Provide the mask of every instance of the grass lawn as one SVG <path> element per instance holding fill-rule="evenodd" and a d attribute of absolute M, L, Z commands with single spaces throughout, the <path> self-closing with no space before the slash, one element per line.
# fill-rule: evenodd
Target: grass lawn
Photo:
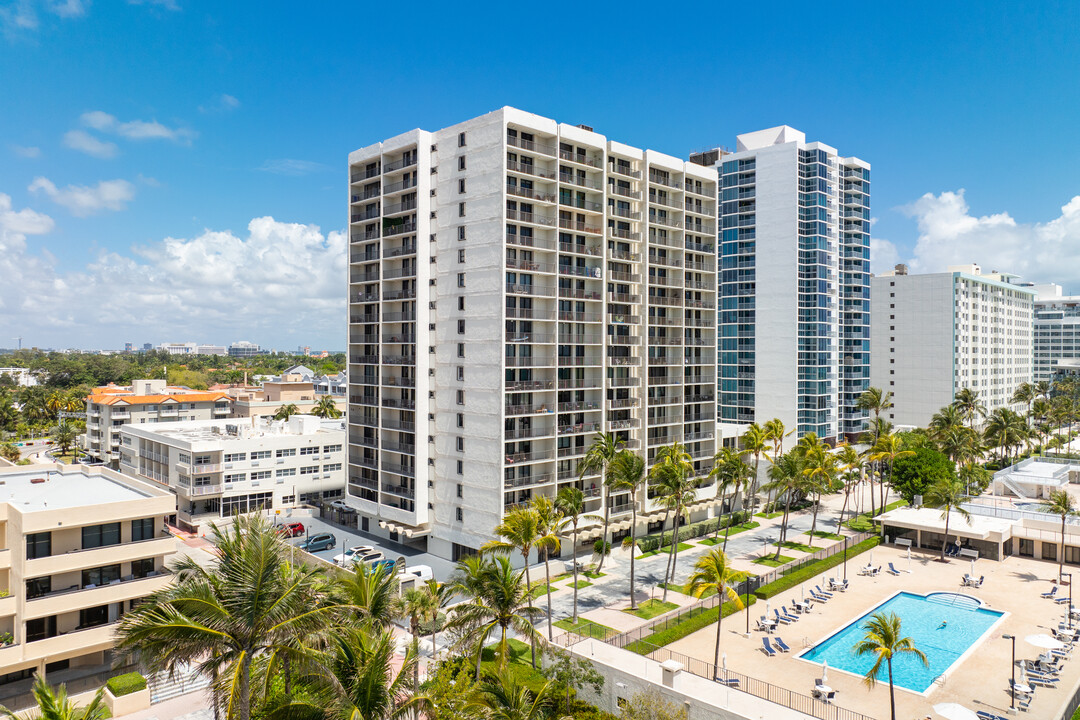
<path fill-rule="evenodd" d="M 592 579 L 597 579 L 606 576 L 607 574 L 602 572 L 598 572 L 591 570 L 587 570 L 582 573 L 586 578 Z"/>
<path fill-rule="evenodd" d="M 548 594 L 548 589 L 545 583 L 540 583 L 538 584 L 534 583 L 534 586 L 529 594 L 529 599 L 535 600 Z M 553 591 L 558 589 L 556 588 L 552 588 Z"/>
<path fill-rule="evenodd" d="M 689 582 L 683 585 L 673 583 L 669 584 L 660 583 L 661 587 L 668 587 L 668 589 L 676 591 L 691 597 L 690 586 Z M 753 574 L 743 571 L 735 571 L 733 583 L 742 582 L 747 576 Z M 715 589 L 711 588 L 700 594 L 700 598 L 706 598 L 716 594 Z"/>
<path fill-rule="evenodd" d="M 851 529 L 860 532 L 871 532 L 875 530 L 874 525 L 868 513 L 857 516 L 844 524 Z M 906 506 L 907 502 L 903 500 L 899 500 L 886 506 L 885 510 L 878 513 L 884 512 L 899 507 Z"/>
<path fill-rule="evenodd" d="M 543 579 L 533 580 L 532 589 L 529 595 L 530 599 L 536 599 L 547 594 L 547 582 Z M 552 587 L 550 591 L 555 592 L 561 589 L 554 587 L 554 583 L 572 577 L 572 573 L 562 573 L 551 578 Z"/>
<path fill-rule="evenodd" d="M 573 623 L 571 619 L 562 619 L 555 622 L 554 626 L 577 634 L 586 637 L 604 640 L 617 634 L 616 630 L 610 627 L 597 623 L 579 618 L 578 624 Z"/>
<path fill-rule="evenodd" d="M 777 567 L 792 561 L 795 558 L 781 555 L 779 560 L 775 560 L 773 555 L 771 554 L 767 556 L 758 558 L 752 561 L 753 563 L 763 565 L 770 567 Z"/>
<path fill-rule="evenodd" d="M 755 517 L 759 517 L 767 519 L 772 519 L 783 516 L 782 510 L 776 512 L 769 513 L 761 512 L 756 514 Z"/>
<path fill-rule="evenodd" d="M 626 649 L 641 654 L 646 655 L 661 647 L 687 636 L 717 621 L 720 614 L 719 608 L 715 607 L 669 626 L 640 640 L 627 645 Z M 723 616 L 726 617 L 739 610 L 739 606 L 729 601 L 723 604 Z M 751 606 L 757 601 L 757 597 L 751 596 L 750 602 Z"/>
<path fill-rule="evenodd" d="M 818 547 L 814 547 L 793 541 L 786 541 L 782 543 L 783 548 L 795 550 L 806 553 L 813 553 L 822 548 Z"/>
<path fill-rule="evenodd" d="M 516 639 L 509 639 L 508 643 L 510 654 L 507 671 L 535 693 L 549 681 L 537 670 L 533 670 L 531 666 L 531 653 L 529 645 Z M 494 646 L 483 649 L 481 659 L 481 674 L 497 675 L 499 665 Z M 539 667 L 540 659 L 540 650 L 538 646 L 537 653 L 537 662 Z M 471 663 L 475 663 L 475 656 L 472 657 Z"/>
<path fill-rule="evenodd" d="M 576 584 L 572 583 L 568 587 L 580 589 L 586 588 L 592 586 L 592 583 L 585 580 L 579 580 Z"/>
<path fill-rule="evenodd" d="M 72 464 L 75 456 L 73 452 L 71 453 L 63 453 L 65 454 L 56 453 L 53 457 L 57 460 L 66 464 Z"/>
<path fill-rule="evenodd" d="M 676 603 L 666 602 L 656 599 L 649 599 L 639 604 L 635 610 L 631 610 L 627 608 L 622 611 L 647 620 L 679 607 Z"/>
<path fill-rule="evenodd" d="M 712 546 L 722 544 L 726 533 L 730 537 L 747 530 L 757 528 L 760 524 L 756 521 L 749 521 L 749 522 L 733 526 L 728 530 L 721 530 L 719 540 L 711 536 L 698 541 L 698 544 Z"/>
<path fill-rule="evenodd" d="M 653 550 L 651 551 L 645 552 L 637 556 L 637 560 L 649 558 L 655 556 L 659 554 L 659 550 Z"/>
<path fill-rule="evenodd" d="M 842 541 L 846 537 L 840 534 L 823 531 L 815 531 L 811 533 L 806 533 L 815 537 L 833 540 L 838 541 Z"/>

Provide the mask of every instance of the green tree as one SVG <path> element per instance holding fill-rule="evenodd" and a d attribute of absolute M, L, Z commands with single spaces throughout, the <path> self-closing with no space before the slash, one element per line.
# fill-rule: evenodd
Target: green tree
<path fill-rule="evenodd" d="M 275 420 L 287 420 L 294 415 L 300 414 L 299 408 L 293 403 L 288 403 L 281 406 L 273 416 Z"/>
<path fill-rule="evenodd" d="M 1063 579 L 1063 565 L 1065 553 L 1065 539 L 1066 523 L 1068 518 L 1077 514 L 1071 495 L 1066 490 L 1054 490 L 1050 492 L 1049 502 L 1044 504 L 1044 508 L 1047 513 L 1061 516 L 1061 546 L 1058 553 L 1059 565 L 1059 584 Z"/>
<path fill-rule="evenodd" d="M 925 501 L 928 506 L 942 509 L 941 517 L 945 520 L 944 540 L 941 551 L 941 561 L 945 562 L 945 547 L 948 541 L 951 512 L 955 509 L 970 525 L 970 513 L 961 505 L 966 499 L 964 484 L 954 475 L 939 478 L 926 492 Z"/>
<path fill-rule="evenodd" d="M 472 705 L 483 713 L 483 717 L 489 720 L 547 720 L 554 687 L 552 681 L 547 681 L 534 693 L 514 674 L 503 667 L 497 675 L 485 678 L 476 689 Z"/>
<path fill-rule="evenodd" d="M 594 438 L 589 448 L 578 464 L 578 471 L 579 479 L 583 480 L 585 476 L 597 473 L 601 474 L 604 491 L 604 512 L 602 541 L 604 549 L 608 548 L 610 508 L 611 502 L 612 480 L 609 473 L 610 466 L 626 441 L 614 433 L 597 433 Z M 602 569 L 607 552 L 601 553 L 597 569 L 597 573 Z"/>
<path fill-rule="evenodd" d="M 792 500 L 802 486 L 804 478 L 805 458 L 797 450 L 793 450 L 778 457 L 768 469 L 768 476 L 771 481 L 762 487 L 767 491 L 778 498 L 784 494 L 785 503 L 776 553 L 774 560 L 779 561 L 782 545 L 786 538 L 786 534 Z"/>
<path fill-rule="evenodd" d="M 568 486 L 560 489 L 556 497 L 555 506 L 564 517 L 568 518 L 572 528 L 571 534 L 573 547 L 571 557 L 573 568 L 573 621 L 576 625 L 578 619 L 578 567 L 577 556 L 579 524 L 582 519 L 597 519 L 591 515 L 584 515 L 584 493 L 580 488 Z"/>
<path fill-rule="evenodd" d="M 332 589 L 341 605 L 347 606 L 357 619 L 384 627 L 389 627 L 393 617 L 395 599 L 398 591 L 398 582 L 392 570 L 385 565 L 378 565 L 363 563 L 355 563 L 352 572 L 336 573 Z"/>
<path fill-rule="evenodd" d="M 67 422 L 60 422 L 52 431 L 51 437 L 55 445 L 59 448 L 61 455 L 67 454 L 70 448 L 76 443 L 77 433 L 73 425 Z"/>
<path fill-rule="evenodd" d="M 895 491 L 911 505 L 916 495 L 926 495 L 930 487 L 943 480 L 956 477 L 955 465 L 941 452 L 933 448 L 924 446 L 914 450 L 913 454 L 896 459 L 891 472 L 891 484 Z"/>
<path fill-rule="evenodd" d="M 743 434 L 742 439 L 743 453 L 754 456 L 753 475 L 748 494 L 750 505 L 749 511 L 751 515 L 756 509 L 758 484 L 760 476 L 759 469 L 761 456 L 765 453 L 768 447 L 768 433 L 756 423 L 752 423 Z"/>
<path fill-rule="evenodd" d="M 683 706 L 669 701 L 654 688 L 641 693 L 635 693 L 620 710 L 620 720 L 687 720 L 687 713 Z"/>
<path fill-rule="evenodd" d="M 104 720 L 112 716 L 104 702 L 104 688 L 98 690 L 88 703 L 77 706 L 69 699 L 64 683 L 55 689 L 40 675 L 35 675 L 35 680 L 31 692 L 37 704 L 37 717 L 43 720 Z M 24 712 L 16 713 L 0 705 L 0 716 L 12 720 L 22 720 L 28 714 Z"/>
<path fill-rule="evenodd" d="M 812 523 L 809 543 L 812 547 L 821 494 L 832 493 L 832 488 L 839 472 L 837 456 L 832 453 L 830 447 L 823 441 L 818 441 L 808 445 L 804 453 L 806 463 L 803 472 L 805 478 L 804 489 L 811 495 L 813 500 Z"/>
<path fill-rule="evenodd" d="M 715 591 L 718 595 L 718 616 L 714 652 L 714 669 L 718 669 L 720 665 L 721 624 L 723 615 L 722 608 L 724 600 L 731 600 L 739 610 L 744 608 L 741 600 L 732 586 L 743 578 L 743 574 L 736 571 L 731 567 L 729 559 L 723 551 L 715 549 L 700 557 L 695 564 L 695 572 L 691 575 L 689 583 L 690 594 L 699 598 L 704 592 Z"/>
<path fill-rule="evenodd" d="M 561 534 L 564 530 L 567 523 L 551 498 L 545 495 L 537 495 L 532 498 L 531 509 L 535 512 L 537 519 L 537 537 L 535 543 L 538 553 L 542 555 L 544 562 L 547 611 L 548 641 L 553 640 L 553 619 L 551 591 L 551 580 L 549 559 L 552 554 L 558 554 L 561 549 Z"/>
<path fill-rule="evenodd" d="M 783 452 L 783 445 L 784 439 L 794 433 L 794 430 L 786 431 L 784 424 L 778 417 L 765 422 L 764 429 L 768 440 L 770 440 L 773 446 L 773 463 Z"/>
<path fill-rule="evenodd" d="M 874 422 L 870 425 L 873 433 L 873 443 L 876 443 L 880 434 L 880 418 L 881 414 L 894 406 L 892 392 L 886 392 L 879 388 L 870 387 L 861 394 L 855 403 L 858 409 L 874 413 Z"/>
<path fill-rule="evenodd" d="M 420 588 L 410 588 L 396 598 L 394 606 L 395 616 L 407 620 L 412 638 L 411 649 L 414 656 L 419 656 L 419 644 L 421 621 L 432 613 L 434 598 L 431 594 Z M 419 695 L 419 663 L 415 662 L 413 666 L 413 696 Z"/>
<path fill-rule="evenodd" d="M 851 491 L 862 483 L 866 456 L 858 451 L 851 445 L 843 445 L 837 456 L 838 461 L 847 472 L 844 487 L 844 500 L 837 525 L 838 533 L 842 526 Z"/>
<path fill-rule="evenodd" d="M 670 445 L 661 447 L 656 454 L 656 462 L 652 469 L 658 480 L 656 484 L 660 493 L 661 502 L 673 511 L 672 541 L 669 549 L 668 568 L 665 573 L 665 579 L 663 599 L 666 602 L 669 587 L 674 579 L 677 562 L 679 539 L 679 525 L 686 506 L 695 500 L 694 490 L 696 483 L 692 477 L 693 467 L 691 457 L 681 442 L 675 441 Z"/>
<path fill-rule="evenodd" d="M 870 459 L 879 464 L 881 474 L 880 483 L 881 500 L 880 507 L 884 510 L 886 503 L 886 489 L 892 478 L 892 469 L 898 459 L 911 456 L 913 451 L 904 449 L 904 439 L 896 433 L 886 433 L 879 436 L 870 451 Z"/>
<path fill-rule="evenodd" d="M 984 436 L 989 445 L 1001 448 L 1000 457 L 1003 467 L 1008 464 L 1011 454 L 1011 447 L 1022 445 L 1030 432 L 1025 419 L 1015 412 L 1007 408 L 997 408 L 988 416 L 984 430 Z"/>
<path fill-rule="evenodd" d="M 342 412 L 336 408 L 334 399 L 331 396 L 327 395 L 320 398 L 312 411 L 313 415 L 322 418 L 334 419 L 342 416 Z"/>
<path fill-rule="evenodd" d="M 531 595 L 532 587 L 529 565 L 532 549 L 541 536 L 541 519 L 533 507 L 517 507 L 505 514 L 502 522 L 494 528 L 494 532 L 500 539 L 487 542 L 481 548 L 482 552 L 508 554 L 515 551 L 519 551 L 523 559 L 526 585 Z M 536 650 L 534 641 L 531 648 L 532 668 L 536 668 Z"/>
<path fill-rule="evenodd" d="M 708 476 L 717 480 L 717 496 L 722 499 L 728 489 L 732 489 L 732 502 L 744 486 L 748 486 L 753 468 L 744 461 L 740 453 L 729 447 L 725 447 L 715 454 L 713 467 Z M 728 522 L 724 538 L 723 548 L 726 552 L 726 544 L 730 534 L 731 522 Z M 719 513 L 715 537 L 718 541 L 721 522 Z M 744 513 L 747 505 L 747 497 L 744 492 L 743 509 Z"/>
<path fill-rule="evenodd" d="M 870 687 L 875 687 L 883 662 L 887 668 L 889 685 L 891 720 L 896 720 L 893 669 L 893 658 L 908 654 L 913 655 L 928 667 L 928 661 L 924 653 L 916 647 L 911 638 L 902 636 L 901 619 L 894 613 L 876 613 L 862 626 L 865 633 L 864 638 L 854 646 L 855 655 L 874 655 L 875 662 L 865 675 L 865 683 Z"/>
<path fill-rule="evenodd" d="M 21 458 L 21 454 L 19 448 L 14 443 L 8 442 L 0 445 L 0 457 L 12 463 L 17 463 Z"/>
<path fill-rule="evenodd" d="M 627 450 L 623 450 L 619 454 L 613 464 L 614 487 L 620 491 L 628 491 L 632 498 L 630 535 L 624 539 L 624 547 L 629 547 L 630 557 L 630 610 L 636 609 L 637 605 L 635 594 L 635 556 L 637 548 L 637 506 L 639 491 L 646 479 L 645 462 L 640 456 Z"/>
<path fill-rule="evenodd" d="M 588 687 L 597 695 L 602 691 L 605 681 L 604 676 L 597 671 L 592 663 L 586 659 L 577 657 L 566 651 L 555 647 L 548 647 L 548 661 L 541 672 L 553 683 L 553 691 L 564 694 L 564 712 L 570 715 L 572 698 L 576 696 L 578 690 Z"/>
<path fill-rule="evenodd" d="M 430 622 L 432 653 L 433 662 L 437 657 L 437 636 L 440 611 L 447 606 L 450 600 L 449 586 L 443 584 L 432 578 L 427 581 L 419 588 L 430 596 L 430 600 L 425 604 L 428 612 L 426 619 Z"/>
<path fill-rule="evenodd" d="M 985 406 L 979 397 L 979 392 L 965 387 L 958 391 L 954 396 L 953 404 L 958 408 L 966 419 L 970 427 L 974 429 L 976 419 L 985 416 L 987 411 Z"/>

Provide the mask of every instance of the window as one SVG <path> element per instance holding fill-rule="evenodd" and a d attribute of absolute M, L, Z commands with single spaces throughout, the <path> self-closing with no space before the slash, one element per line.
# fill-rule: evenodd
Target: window
<path fill-rule="evenodd" d="M 43 532 L 30 534 L 26 536 L 26 555 L 27 559 L 33 559 L 51 556 L 51 532 Z"/>
<path fill-rule="evenodd" d="M 464 452 L 464 438 L 459 435 L 456 439 L 456 448 L 458 452 Z"/>
<path fill-rule="evenodd" d="M 183 453 L 179 453 L 178 458 L 178 462 L 186 464 L 190 464 L 191 460 L 189 454 Z"/>
<path fill-rule="evenodd" d="M 463 521 L 463 509 L 459 507 L 457 508 L 456 509 L 456 517 L 458 521 Z"/>
<path fill-rule="evenodd" d="M 334 445 L 330 445 L 324 446 L 323 451 L 324 453 L 328 453 L 339 452 L 343 449 L 341 444 L 336 444 Z"/>
<path fill-rule="evenodd" d="M 465 320 L 460 318 L 457 322 L 457 334 L 465 334 Z"/>
<path fill-rule="evenodd" d="M 131 561 L 131 573 L 134 578 L 145 578 L 150 572 L 154 571 L 154 558 L 145 558 Z"/>
<path fill-rule="evenodd" d="M 227 463 L 236 462 L 240 462 L 246 460 L 246 453 L 229 453 L 224 455 L 224 462 Z"/>
<path fill-rule="evenodd" d="M 461 272 L 457 274 L 457 285 L 460 289 L 465 287 L 465 272 Z"/>
<path fill-rule="evenodd" d="M 464 427 L 464 413 L 456 413 L 456 419 L 457 427 L 462 428 Z"/>
<path fill-rule="evenodd" d="M 463 155 L 458 157 L 458 170 L 466 170 L 466 157 Z"/>
<path fill-rule="evenodd" d="M 457 366 L 457 381 L 464 381 L 464 366 Z"/>
<path fill-rule="evenodd" d="M 296 475 L 296 468 L 283 468 L 276 470 L 276 477 L 290 477 Z"/>
<path fill-rule="evenodd" d="M 462 177 L 458 182 L 458 191 L 460 195 L 466 193 L 466 180 Z"/>
<path fill-rule="evenodd" d="M 456 474 L 463 475 L 463 460 L 456 460 Z"/>
<path fill-rule="evenodd" d="M 121 576 L 121 566 L 117 564 L 96 568 L 82 570 L 82 585 L 84 588 L 90 585 L 100 586 L 107 585 L 115 580 L 119 580 Z"/>
<path fill-rule="evenodd" d="M 80 619 L 79 624 L 79 628 L 85 628 L 103 625 L 108 623 L 108 605 L 97 606 L 97 607 L 82 609 L 79 614 Z"/>
<path fill-rule="evenodd" d="M 462 147 L 466 146 L 466 132 L 460 132 L 458 138 L 458 147 Z"/>
<path fill-rule="evenodd" d="M 154 518 L 144 518 L 131 521 L 131 541 L 135 541 L 154 539 Z"/>
<path fill-rule="evenodd" d="M 319 466 L 306 466 L 300 468 L 299 475 L 313 475 L 319 473 Z"/>
<path fill-rule="evenodd" d="M 51 577 L 48 576 L 44 577 L 34 578 L 26 580 L 26 599 L 31 599 L 44 596 L 48 594 L 52 591 L 51 584 Z"/>
<path fill-rule="evenodd" d="M 458 299 L 458 310 L 460 311 L 464 311 L 465 309 L 465 297 L 463 296 L 459 296 Z"/>
<path fill-rule="evenodd" d="M 461 202 L 458 204 L 459 208 L 459 217 L 465 217 L 466 213 L 466 202 Z"/>
<path fill-rule="evenodd" d="M 464 390 L 456 390 L 456 403 L 459 405 L 465 405 L 465 397 Z"/>
<path fill-rule="evenodd" d="M 458 260 L 459 264 L 464 264 L 466 257 L 465 249 L 461 248 L 458 252 Z"/>
<path fill-rule="evenodd" d="M 319 446 L 309 446 L 300 448 L 299 454 L 302 456 L 309 455 L 315 455 L 319 454 Z"/>
<path fill-rule="evenodd" d="M 460 359 L 465 357 L 465 348 L 464 343 L 457 343 L 457 355 Z"/>
<path fill-rule="evenodd" d="M 251 473 L 251 481 L 257 481 L 271 478 L 271 471 L 268 470 L 264 471 L 257 471 Z"/>
<path fill-rule="evenodd" d="M 323 465 L 323 472 L 336 472 L 341 471 L 342 467 L 342 463 L 331 463 Z"/>
<path fill-rule="evenodd" d="M 255 451 L 251 452 L 250 459 L 254 461 L 257 460 L 267 459 L 271 458 L 272 453 L 269 449 L 264 451 Z"/>
<path fill-rule="evenodd" d="M 456 487 L 456 494 L 458 498 L 462 498 L 463 496 L 463 485 L 459 482 Z"/>
<path fill-rule="evenodd" d="M 296 455 L 296 449 L 294 448 L 276 449 L 276 457 L 279 458 L 287 457 L 291 457 Z"/>
<path fill-rule="evenodd" d="M 225 483 L 243 482 L 247 477 L 246 473 L 234 473 L 230 474 L 225 474 L 224 479 Z"/>
<path fill-rule="evenodd" d="M 116 522 L 82 528 L 82 548 L 85 549 L 115 545 L 120 543 L 120 523 Z"/>
<path fill-rule="evenodd" d="M 466 238 L 466 231 L 465 226 L 460 226 L 458 229 L 458 240 L 463 242 Z"/>

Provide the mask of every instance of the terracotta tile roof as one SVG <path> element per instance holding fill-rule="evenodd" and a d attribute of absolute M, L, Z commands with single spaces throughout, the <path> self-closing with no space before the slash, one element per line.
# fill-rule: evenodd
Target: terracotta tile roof
<path fill-rule="evenodd" d="M 229 396 L 221 392 L 182 391 L 170 394 L 136 395 L 125 389 L 117 386 L 107 386 L 94 389 L 86 399 L 87 404 L 122 405 L 165 404 L 172 402 L 178 403 L 185 402 L 212 402 L 220 400 L 229 400 Z"/>

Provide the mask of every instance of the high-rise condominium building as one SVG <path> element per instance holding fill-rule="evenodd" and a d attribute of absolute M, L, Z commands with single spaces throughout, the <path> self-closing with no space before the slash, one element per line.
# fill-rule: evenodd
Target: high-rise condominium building
<path fill-rule="evenodd" d="M 977 392 L 988 413 L 1000 407 L 1012 407 L 1011 398 L 1018 385 L 1033 380 L 1033 317 L 1035 290 L 1010 282 L 1012 276 L 1002 273 L 983 274 L 977 265 L 951 266 L 948 272 L 910 275 L 902 264 L 894 271 L 871 279 L 874 320 L 871 342 L 875 349 L 871 366 L 871 384 L 893 393 L 894 406 L 885 417 L 896 425 L 926 427 L 935 412 L 952 402 L 957 392 L 965 387 Z"/>
<path fill-rule="evenodd" d="M 1064 296 L 1062 286 L 1054 284 L 1030 286 L 1038 293 L 1034 309 L 1034 381 L 1051 381 L 1060 369 L 1070 374 L 1075 374 L 1080 355 L 1080 296 Z"/>
<path fill-rule="evenodd" d="M 566 125 L 510 107 L 434 132 L 414 130 L 350 154 L 349 393 L 349 462 L 347 501 L 358 510 L 360 527 L 416 543 L 425 538 L 430 551 L 451 558 L 480 547 L 509 508 L 573 484 L 585 491 L 587 514 L 603 513 L 599 476 L 578 479 L 577 464 L 598 431 L 614 433 L 650 463 L 662 445 L 683 441 L 699 475 L 705 475 L 715 451 L 717 174 L 713 169 L 615 142 L 587 127 Z M 610 509 L 615 522 L 627 522 L 633 500 L 624 492 L 613 495 Z M 638 498 L 645 512 L 656 508 L 643 489 Z M 699 496 L 712 498 L 716 489 L 705 486 Z"/>
<path fill-rule="evenodd" d="M 762 423 L 776 417 L 799 437 L 811 431 L 826 440 L 854 439 L 864 428 L 866 414 L 856 408 L 856 401 L 869 384 L 870 354 L 869 217 L 870 165 L 855 157 L 841 157 L 835 149 L 820 142 L 806 143 L 804 134 L 786 126 L 739 135 L 736 153 L 719 158 L 721 215 L 720 405 L 721 423 Z"/>

